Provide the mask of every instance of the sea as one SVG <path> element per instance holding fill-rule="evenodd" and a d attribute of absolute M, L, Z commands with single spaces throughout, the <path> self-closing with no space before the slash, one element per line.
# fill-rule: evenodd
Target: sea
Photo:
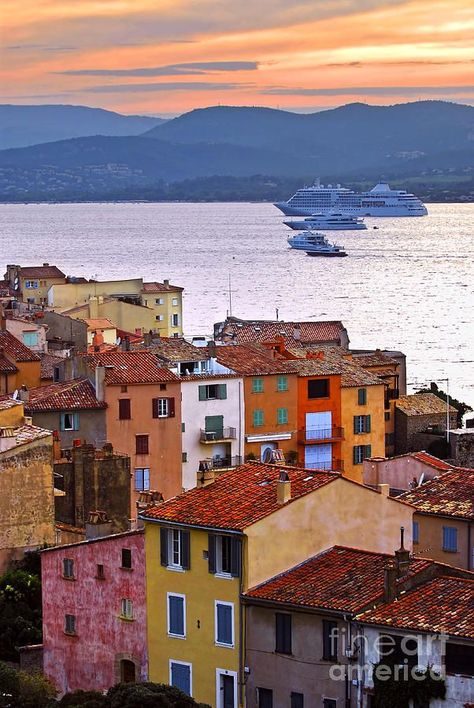
<path fill-rule="evenodd" d="M 244 318 L 292 320 L 342 320 L 348 330 L 352 349 L 376 348 L 401 350 L 406 354 L 409 392 L 433 383 L 474 407 L 474 204 L 428 204 L 429 216 L 409 218 L 366 218 L 367 231 L 328 232 L 329 240 L 344 245 L 348 258 L 315 258 L 288 248 L 287 236 L 292 233 L 283 223 L 283 215 L 269 203 L 135 203 L 0 204 L 0 263 L 39 264 L 46 262 L 59 266 L 66 274 L 101 279 L 142 277 L 147 280 L 167 280 L 184 287 L 184 335 L 211 335 L 214 322 L 223 320 L 228 313 Z"/>

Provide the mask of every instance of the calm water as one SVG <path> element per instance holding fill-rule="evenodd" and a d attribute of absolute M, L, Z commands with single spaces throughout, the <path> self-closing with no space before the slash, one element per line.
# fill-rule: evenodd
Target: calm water
<path fill-rule="evenodd" d="M 55 263 L 67 273 L 102 279 L 142 277 L 161 280 L 165 278 L 185 287 L 185 334 L 211 333 L 213 323 L 224 318 L 229 307 L 228 280 L 231 275 L 233 314 L 244 317 L 273 318 L 278 307 L 280 319 L 343 319 L 354 348 L 375 347 L 400 349 L 407 354 L 410 387 L 449 376 L 451 394 L 474 405 L 474 205 L 456 204 L 429 205 L 429 216 L 421 218 L 367 219 L 368 231 L 334 232 L 328 236 L 345 246 L 350 257 L 339 259 L 308 258 L 304 253 L 287 250 L 286 237 L 290 232 L 282 223 L 282 214 L 268 204 L 110 204 L 0 205 L 0 263 L 34 264 L 45 262 Z"/>

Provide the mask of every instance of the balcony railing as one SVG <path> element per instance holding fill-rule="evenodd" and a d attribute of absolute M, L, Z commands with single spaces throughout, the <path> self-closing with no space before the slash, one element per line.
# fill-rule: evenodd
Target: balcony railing
<path fill-rule="evenodd" d="M 210 470 L 223 469 L 236 467 L 242 464 L 243 460 L 242 456 L 225 456 L 223 457 L 219 457 L 209 458 L 200 461 L 199 466 L 199 471 L 204 472 Z"/>
<path fill-rule="evenodd" d="M 225 427 L 212 431 L 200 430 L 200 443 L 213 443 L 217 441 L 229 440 L 236 439 L 236 428 L 232 427 Z"/>
<path fill-rule="evenodd" d="M 316 462 L 302 465 L 306 469 L 316 470 L 337 471 L 344 472 L 344 461 L 337 459 L 333 459 L 330 461 L 320 462 Z"/>
<path fill-rule="evenodd" d="M 344 428 L 337 426 L 322 428 L 304 428 L 299 431 L 299 441 L 304 444 L 319 443 L 339 441 L 344 439 Z"/>

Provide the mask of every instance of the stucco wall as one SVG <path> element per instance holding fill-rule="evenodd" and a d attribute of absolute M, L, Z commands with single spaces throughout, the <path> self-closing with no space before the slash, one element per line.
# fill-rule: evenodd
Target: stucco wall
<path fill-rule="evenodd" d="M 138 680 L 146 680 L 148 675 L 146 641 L 145 566 L 143 534 L 138 532 L 60 548 L 42 553 L 44 673 L 62 693 L 79 689 L 104 691 L 120 680 L 117 658 L 128 658 L 136 662 Z M 74 559 L 75 580 L 67 580 L 62 577 L 63 558 Z M 132 599 L 134 620 L 120 619 L 122 598 Z M 64 614 L 76 615 L 76 636 L 64 634 Z M 132 553 L 132 570 L 121 569 L 121 548 L 129 548 Z M 97 564 L 104 565 L 104 579 L 97 579 Z"/>
<path fill-rule="evenodd" d="M 363 464 L 353 464 L 353 447 L 360 445 L 371 445 L 371 456 L 384 456 L 385 450 L 384 384 L 377 385 L 354 387 L 342 387 L 341 395 L 342 426 L 344 430 L 344 439 L 341 446 L 341 452 L 344 465 L 344 476 L 362 483 Z M 371 429 L 369 433 L 354 434 L 354 416 L 371 415 Z M 358 388 L 366 388 L 366 405 L 358 405 Z"/>
<path fill-rule="evenodd" d="M 403 490 L 409 490 L 409 485 L 414 478 L 419 481 L 422 475 L 424 475 L 423 480 L 426 481 L 439 474 L 439 470 L 435 470 L 434 468 L 413 457 L 406 456 L 388 459 L 372 460 L 365 460 L 363 466 L 363 483 L 368 485 L 389 484 L 392 489 Z"/>
<path fill-rule="evenodd" d="M 74 283 L 55 285 L 48 290 L 48 304 L 53 307 L 59 308 L 72 307 L 78 304 L 85 303 L 92 297 L 120 295 L 139 295 L 142 288 L 143 282 L 141 278 L 137 279 L 81 283 Z"/>
<path fill-rule="evenodd" d="M 74 440 L 78 439 L 100 448 L 107 441 L 106 436 L 106 413 L 105 409 L 76 410 L 79 423 L 79 430 L 69 431 L 60 431 L 61 412 L 32 412 L 33 424 L 46 429 L 58 431 L 60 438 L 62 448 L 71 448 Z"/>
<path fill-rule="evenodd" d="M 47 350 L 46 333 L 46 327 L 33 322 L 28 322 L 21 320 L 7 318 L 6 323 L 6 329 L 14 336 L 22 342 L 25 343 L 23 339 L 23 333 L 33 331 L 37 332 L 38 341 L 35 346 L 26 345 L 33 351 L 38 352 L 44 352 Z"/>
<path fill-rule="evenodd" d="M 414 552 L 423 557 L 428 557 L 447 564 L 466 569 L 474 569 L 474 555 L 472 551 L 472 540 L 469 544 L 469 521 L 434 515 L 415 513 L 412 519 L 419 523 L 419 542 L 414 545 Z M 457 528 L 457 544 L 458 548 L 457 552 L 443 551 L 443 526 Z M 471 538 L 474 538 L 474 529 L 471 528 Z M 471 552 L 471 558 L 468 557 Z"/>

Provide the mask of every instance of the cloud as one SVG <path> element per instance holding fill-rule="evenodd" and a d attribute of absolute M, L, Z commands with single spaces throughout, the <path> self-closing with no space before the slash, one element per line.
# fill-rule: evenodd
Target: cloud
<path fill-rule="evenodd" d="M 27 51 L 34 50 L 48 52 L 66 52 L 78 50 L 78 46 L 48 46 L 37 44 L 24 44 L 22 45 L 14 45 L 6 46 L 5 48 L 10 51 Z"/>
<path fill-rule="evenodd" d="M 249 87 L 249 85 L 237 83 L 188 82 L 163 82 L 161 83 L 119 84 L 86 87 L 70 92 L 73 93 L 138 93 L 144 92 L 183 91 L 193 92 L 194 91 L 224 91 Z"/>
<path fill-rule="evenodd" d="M 283 87 L 267 88 L 259 91 L 260 94 L 267 95 L 296 96 L 342 96 L 351 95 L 364 96 L 368 95 L 389 96 L 417 95 L 421 94 L 438 95 L 454 95 L 461 92 L 470 93 L 474 92 L 474 86 L 433 86 L 429 87 L 397 86 L 384 86 L 380 87 L 352 87 L 330 88 L 287 88 Z"/>
<path fill-rule="evenodd" d="M 258 63 L 253 61 L 216 61 L 212 62 L 195 62 L 167 65 L 159 67 L 124 69 L 90 69 L 68 70 L 55 73 L 72 76 L 95 76 L 140 77 L 155 76 L 194 75 L 203 75 L 216 72 L 233 71 L 252 71 L 258 69 Z"/>

